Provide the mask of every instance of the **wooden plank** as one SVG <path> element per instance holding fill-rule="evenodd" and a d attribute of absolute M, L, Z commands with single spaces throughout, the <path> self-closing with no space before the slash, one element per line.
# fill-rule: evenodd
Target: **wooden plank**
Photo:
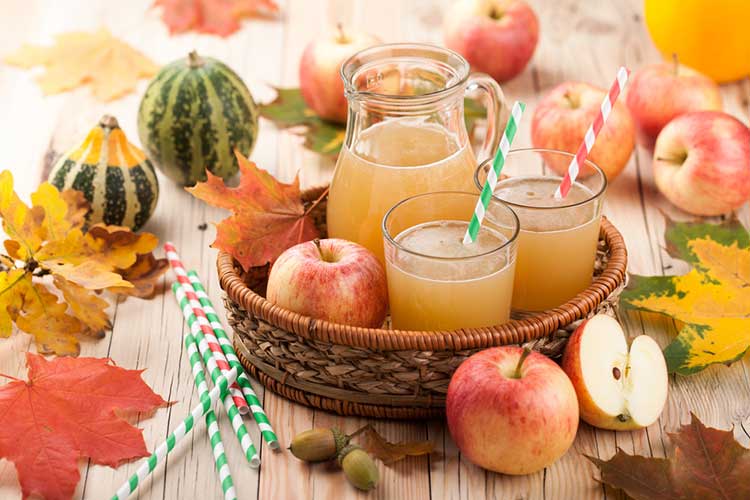
<path fill-rule="evenodd" d="M 257 388 L 284 447 L 296 433 L 314 426 L 341 426 L 349 432 L 370 421 L 390 440 L 430 438 L 438 452 L 435 456 L 409 459 L 387 468 L 380 465 L 381 485 L 368 496 L 351 487 L 336 466 L 303 464 L 286 452 L 273 453 L 264 445 L 260 472 L 247 468 L 226 418 L 218 419 L 240 498 L 521 498 L 601 498 L 605 492 L 592 478 L 596 471 L 582 454 L 608 458 L 618 446 L 630 452 L 663 457 L 672 449 L 665 432 L 674 430 L 694 410 L 706 423 L 726 428 L 735 423 L 735 436 L 747 445 L 750 441 L 750 366 L 746 359 L 730 368 L 716 367 L 694 377 L 673 377 L 667 409 L 660 420 L 645 431 L 618 433 L 596 430 L 582 423 L 573 450 L 543 473 L 513 478 L 484 471 L 462 458 L 443 422 L 390 422 L 335 416 L 298 405 Z M 170 37 L 148 0 L 107 5 L 88 0 L 64 3 L 34 0 L 22 3 L 0 1 L 3 18 L 14 20 L 0 43 L 0 57 L 26 41 L 49 42 L 54 33 L 74 29 L 92 29 L 102 24 L 162 64 L 182 56 L 189 46 L 226 61 L 246 80 L 258 101 L 269 101 L 274 95 L 268 84 L 297 85 L 299 58 L 306 43 L 340 19 L 355 30 L 377 33 L 386 42 L 405 40 L 442 43 L 442 13 L 450 1 L 413 0 L 282 2 L 282 21 L 254 21 L 228 39 L 192 34 Z M 562 80 L 584 80 L 607 87 L 617 66 L 623 62 L 634 68 L 659 59 L 643 26 L 639 1 L 613 3 L 536 0 L 532 3 L 542 22 L 541 41 L 530 67 L 518 78 L 502 86 L 509 99 L 524 99 L 531 112 L 543 93 Z M 116 115 L 130 138 L 136 143 L 135 110 L 146 83 L 142 81 L 136 93 L 106 105 L 93 100 L 86 89 L 44 98 L 33 81 L 33 73 L 4 67 L 0 74 L 0 90 L 4 112 L 0 117 L 0 164 L 13 170 L 21 196 L 26 198 L 39 180 L 43 154 L 53 136 L 55 149 L 66 149 L 106 111 Z M 112 357 L 121 366 L 146 369 L 143 377 L 158 392 L 178 403 L 139 423 L 149 448 L 159 443 L 197 401 L 179 337 L 185 326 L 168 292 L 150 302 L 131 299 L 112 307 L 115 328 L 103 341 L 83 343 L 83 355 Z M 610 186 L 605 212 L 625 235 L 630 253 L 630 270 L 644 275 L 685 271 L 685 264 L 670 258 L 663 249 L 664 212 L 673 217 L 686 218 L 660 196 L 653 183 L 650 152 L 639 147 L 624 173 Z M 199 269 L 220 314 L 224 315 L 214 264 L 216 252 L 208 248 L 215 230 L 198 231 L 198 223 L 221 220 L 225 213 L 201 204 L 160 176 L 162 191 L 157 211 L 146 229 L 177 243 L 188 266 Z M 220 491 L 204 430 L 200 427 L 139 491 L 139 498 L 214 498 Z M 333 162 L 303 149 L 294 135 L 276 132 L 271 124 L 264 121 L 252 159 L 287 181 L 299 170 L 304 187 L 326 182 L 333 172 Z M 83 466 L 77 498 L 104 498 L 137 467 L 135 462 L 115 470 L 98 466 Z M 664 346 L 677 333 L 672 320 L 623 310 L 619 315 L 630 335 L 648 333 Z M 23 376 L 23 352 L 28 348 L 29 336 L 18 335 L 0 344 L 0 373 Z M 724 86 L 725 109 L 747 122 L 750 118 L 750 81 Z M 0 497 L 18 497 L 14 466 L 4 460 L 0 464 Z M 516 146 L 530 146 L 530 114 L 522 125 Z M 256 427 L 247 419 L 255 444 L 261 444 Z M 745 223 L 750 222 L 750 212 L 746 207 L 738 214 Z"/>

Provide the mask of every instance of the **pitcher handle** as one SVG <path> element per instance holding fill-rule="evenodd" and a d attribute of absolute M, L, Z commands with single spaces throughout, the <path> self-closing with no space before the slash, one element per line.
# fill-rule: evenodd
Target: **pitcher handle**
<path fill-rule="evenodd" d="M 469 76 L 467 85 L 466 92 L 471 92 L 478 89 L 489 95 L 490 101 L 487 107 L 487 134 L 481 149 L 476 156 L 480 163 L 485 160 L 494 156 L 498 147 L 510 113 L 509 107 L 503 92 L 498 83 L 491 76 L 481 73 L 474 73 Z"/>

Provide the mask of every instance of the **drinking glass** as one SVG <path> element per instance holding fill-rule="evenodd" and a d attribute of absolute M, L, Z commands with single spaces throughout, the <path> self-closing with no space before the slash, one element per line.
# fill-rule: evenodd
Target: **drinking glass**
<path fill-rule="evenodd" d="M 478 198 L 476 194 L 465 192 L 438 192 L 416 195 L 400 202 L 388 211 L 382 222 L 391 317 L 393 328 L 405 330 L 449 330 L 496 325 L 509 320 L 516 256 L 516 239 L 519 229 L 518 218 L 508 206 L 494 199 L 490 201 L 484 221 L 474 243 L 463 245 L 463 238 Z"/>

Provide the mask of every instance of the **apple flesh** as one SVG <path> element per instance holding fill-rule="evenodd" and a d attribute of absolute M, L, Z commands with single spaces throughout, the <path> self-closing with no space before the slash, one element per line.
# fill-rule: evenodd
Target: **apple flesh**
<path fill-rule="evenodd" d="M 722 110 L 722 101 L 719 86 L 711 79 L 692 69 L 674 62 L 673 64 L 662 63 L 646 66 L 634 72 L 630 79 L 626 94 L 626 103 L 635 121 L 644 143 L 651 146 L 664 126 L 676 117 L 689 112 L 705 110 Z"/>
<path fill-rule="evenodd" d="M 319 116 L 327 120 L 346 124 L 348 107 L 340 72 L 341 64 L 355 53 L 378 43 L 378 39 L 370 35 L 355 33 L 346 33 L 340 24 L 336 32 L 324 38 L 311 41 L 306 47 L 301 58 L 299 68 L 299 76 L 300 88 L 305 103 Z"/>
<path fill-rule="evenodd" d="M 672 203 L 690 214 L 708 216 L 725 214 L 740 207 L 750 198 L 750 130 L 741 122 L 729 114 L 712 111 L 701 111 L 682 115 L 670 122 L 659 134 L 654 149 L 653 172 L 657 188 Z"/>
<path fill-rule="evenodd" d="M 499 82 L 510 80 L 523 71 L 534 53 L 539 38 L 539 25 L 537 17 L 528 4 L 520 0 L 461 0 L 452 5 L 445 17 L 444 33 L 446 46 L 462 55 L 474 69 L 487 73 Z"/>
<path fill-rule="evenodd" d="M 539 353 L 525 351 L 519 347 L 508 346 L 487 349 L 471 356 L 459 366 L 450 381 L 446 402 L 446 413 L 449 430 L 459 449 L 473 463 L 491 471 L 516 475 L 534 473 L 553 463 L 567 451 L 575 439 L 579 421 L 579 414 L 575 391 L 569 379 L 558 365 Z"/>
<path fill-rule="evenodd" d="M 595 427 L 613 430 L 631 430 L 646 427 L 655 422 L 661 414 L 666 401 L 668 389 L 668 376 L 664 357 L 658 345 L 651 337 L 644 335 L 636 337 L 628 348 L 624 332 L 619 323 L 608 315 L 600 314 L 582 323 L 571 337 L 563 357 L 562 366 L 572 382 L 577 394 L 582 419 Z"/>
<path fill-rule="evenodd" d="M 355 243 L 339 239 L 326 239 L 301 243 L 284 251 L 274 263 L 269 274 L 266 297 L 269 301 L 283 308 L 314 318 L 353 326 L 368 327 L 380 327 L 385 319 L 387 307 L 387 291 L 385 271 L 377 258 L 367 249 Z"/>
<path fill-rule="evenodd" d="M 576 82 L 565 82 L 555 87 L 542 98 L 533 115 L 531 127 L 532 142 L 534 147 L 560 150 L 575 154 L 583 140 L 586 132 L 599 112 L 601 104 L 606 94 L 605 90 L 586 83 Z M 635 124 L 625 104 L 618 100 L 614 105 L 607 121 L 602 128 L 590 153 L 587 158 L 601 168 L 609 180 L 613 179 L 625 168 L 635 145 Z M 570 160 L 558 154 L 547 158 L 548 165 L 558 174 L 563 175 L 567 169 Z"/>

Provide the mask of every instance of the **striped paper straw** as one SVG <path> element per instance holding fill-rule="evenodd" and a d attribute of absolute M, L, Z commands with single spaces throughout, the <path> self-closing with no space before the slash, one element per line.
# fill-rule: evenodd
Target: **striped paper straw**
<path fill-rule="evenodd" d="M 197 317 L 199 326 L 203 334 L 208 338 L 214 338 L 214 333 L 196 296 L 191 285 L 176 249 L 172 243 L 168 242 L 164 244 L 165 252 L 178 281 L 185 292 L 193 310 L 193 314 Z M 230 386 L 230 390 L 234 403 L 243 415 L 251 411 L 238 384 L 235 383 Z M 217 341 L 209 343 L 209 347 L 214 354 L 217 364 L 223 373 L 229 371 L 230 367 Z"/>
<path fill-rule="evenodd" d="M 575 156 L 569 164 L 568 169 L 555 193 L 555 198 L 559 200 L 565 197 L 568 193 L 587 157 L 594 145 L 596 138 L 607 119 L 617 98 L 626 85 L 630 71 L 624 67 L 620 67 L 617 73 L 616 78 L 609 90 L 608 94 L 604 98 L 599 110 L 593 122 L 585 133 L 584 139 L 578 149 Z"/>
<path fill-rule="evenodd" d="M 225 500 L 236 500 L 237 498 L 231 473 L 226 458 L 224 449 L 215 414 L 213 410 L 209 409 L 205 415 L 206 427 L 212 449 L 215 465 L 220 479 L 221 485 Z M 191 333 L 187 332 L 184 337 L 184 341 L 188 354 L 188 359 L 190 363 L 194 382 L 200 398 L 209 393 L 200 358 L 194 346 L 195 341 Z"/>
<path fill-rule="evenodd" d="M 488 205 L 498 181 L 499 176 L 505 162 L 511 144 L 516 134 L 525 106 L 523 102 L 517 101 L 513 104 L 510 118 L 507 123 L 500 142 L 499 148 L 494 158 L 492 167 L 489 171 L 484 185 L 477 203 L 472 217 L 463 240 L 463 244 L 469 244 L 475 241 L 487 209 Z"/>
<path fill-rule="evenodd" d="M 232 369 L 225 375 L 220 376 L 214 388 L 207 394 L 201 395 L 200 402 L 182 422 L 155 451 L 117 491 L 110 500 L 126 500 L 156 467 L 160 463 L 165 459 L 169 452 L 173 450 L 177 443 L 181 440 L 192 430 L 195 420 L 206 413 L 216 401 L 220 395 L 227 392 L 230 385 L 235 379 L 237 374 L 236 370 Z"/>
<path fill-rule="evenodd" d="M 206 414 L 205 420 L 216 466 L 225 500 L 237 500 L 236 492 L 231 474 L 226 457 L 217 421 L 216 416 L 213 410 L 209 410 Z"/>
<path fill-rule="evenodd" d="M 263 438 L 268 444 L 271 449 L 279 449 L 279 443 L 267 416 L 258 397 L 254 391 L 249 379 L 244 372 L 234 349 L 232 343 L 224 329 L 218 316 L 204 288 L 196 271 L 187 272 L 188 277 L 213 330 L 222 350 L 226 357 L 231 367 L 237 368 L 239 374 L 237 379 Z"/>
<path fill-rule="evenodd" d="M 213 381 L 217 380 L 222 374 L 201 330 L 182 287 L 177 283 L 173 283 L 172 290 L 179 304 L 186 321 L 189 326 L 193 342 L 188 347 L 189 357 L 197 356 L 199 351 Z M 231 396 L 227 396 L 222 399 L 226 412 L 245 456 L 251 467 L 256 468 L 261 464 L 257 451 Z"/>

